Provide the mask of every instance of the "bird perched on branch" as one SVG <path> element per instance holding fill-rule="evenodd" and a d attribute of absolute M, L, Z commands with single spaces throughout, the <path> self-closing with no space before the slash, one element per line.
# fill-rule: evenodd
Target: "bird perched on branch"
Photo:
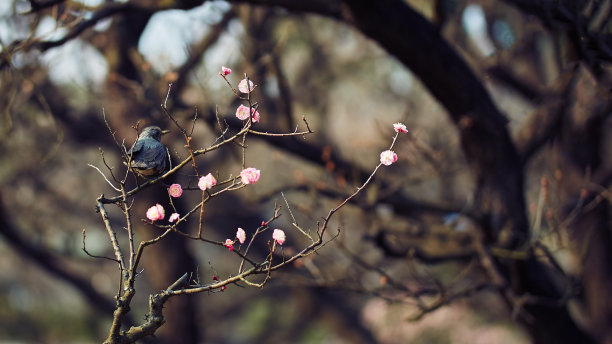
<path fill-rule="evenodd" d="M 162 135 L 170 131 L 163 131 L 157 126 L 150 126 L 143 129 L 136 142 L 127 153 L 130 160 L 127 164 L 132 171 L 145 178 L 150 178 L 160 175 L 166 168 L 166 148 L 161 142 Z"/>

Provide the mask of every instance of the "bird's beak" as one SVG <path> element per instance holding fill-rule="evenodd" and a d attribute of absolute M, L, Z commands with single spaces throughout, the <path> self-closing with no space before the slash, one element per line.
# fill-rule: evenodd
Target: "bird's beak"
<path fill-rule="evenodd" d="M 170 130 L 164 130 L 160 133 L 163 135 L 167 134 L 171 132 Z"/>

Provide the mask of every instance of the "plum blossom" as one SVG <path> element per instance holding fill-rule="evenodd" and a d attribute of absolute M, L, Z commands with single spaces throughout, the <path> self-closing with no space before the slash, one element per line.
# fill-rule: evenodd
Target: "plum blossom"
<path fill-rule="evenodd" d="M 227 76 L 227 75 L 231 74 L 232 70 L 230 68 L 223 66 L 222 65 L 221 70 L 222 70 L 220 74 L 223 76 Z"/>
<path fill-rule="evenodd" d="M 274 229 L 272 236 L 273 238 L 279 245 L 283 245 L 286 239 L 286 236 L 283 230 L 279 229 Z"/>
<path fill-rule="evenodd" d="M 159 204 L 156 204 L 148 209 L 146 213 L 146 216 L 150 221 L 163 220 L 165 215 L 165 211 L 163 207 Z"/>
<path fill-rule="evenodd" d="M 260 170 L 256 169 L 252 167 L 250 167 L 241 171 L 240 174 L 241 180 L 243 184 L 253 184 L 257 182 L 260 177 Z"/>
<path fill-rule="evenodd" d="M 380 155 L 380 162 L 384 165 L 388 166 L 392 164 L 398 160 L 397 154 L 394 152 L 390 150 L 385 150 L 387 151 L 383 151 Z"/>
<path fill-rule="evenodd" d="M 247 120 L 249 117 L 249 107 L 248 107 L 244 105 L 241 105 L 237 108 L 236 113 L 236 117 L 241 120 Z M 257 112 L 254 108 L 250 110 L 252 115 L 252 120 L 254 123 L 259 122 L 260 118 L 260 115 L 258 111 Z"/>
<path fill-rule="evenodd" d="M 394 130 L 399 133 L 406 133 L 408 132 L 407 128 L 404 124 L 400 123 L 395 123 L 394 125 L 393 123 Z"/>
<path fill-rule="evenodd" d="M 245 120 L 249 118 L 249 107 L 242 105 L 241 105 L 237 108 L 236 113 L 236 117 L 241 120 Z"/>
<path fill-rule="evenodd" d="M 240 244 L 244 244 L 244 243 L 246 239 L 246 235 L 245 231 L 241 228 L 240 227 L 237 229 L 236 236 L 236 237 L 240 243 Z"/>
<path fill-rule="evenodd" d="M 180 217 L 181 216 L 177 213 L 172 213 L 168 220 L 171 223 L 177 221 Z"/>
<path fill-rule="evenodd" d="M 177 198 L 181 196 L 183 192 L 182 188 L 180 184 L 172 184 L 169 188 L 168 190 L 171 197 Z"/>
<path fill-rule="evenodd" d="M 255 123 L 259 122 L 260 118 L 260 116 L 259 112 L 254 109 L 252 109 L 252 122 Z"/>
<path fill-rule="evenodd" d="M 248 82 L 248 88 L 247 85 L 247 78 L 243 79 L 239 82 L 238 87 L 239 91 L 243 93 L 247 93 L 251 92 L 254 88 L 254 85 L 252 81 L 250 79 Z"/>
<path fill-rule="evenodd" d="M 225 244 L 224 242 L 223 246 L 227 247 L 229 251 L 233 251 L 234 247 L 233 248 L 234 241 L 230 239 L 226 239 Z"/>
<path fill-rule="evenodd" d="M 205 176 L 203 176 L 199 179 L 198 186 L 202 191 L 204 191 L 211 188 L 218 183 L 217 182 L 217 181 L 211 173 L 209 173 Z"/>

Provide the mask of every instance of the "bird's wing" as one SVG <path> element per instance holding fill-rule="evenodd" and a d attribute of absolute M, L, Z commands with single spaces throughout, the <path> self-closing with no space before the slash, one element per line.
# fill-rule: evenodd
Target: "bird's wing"
<path fill-rule="evenodd" d="M 148 146 L 147 149 L 142 150 L 138 156 L 139 160 L 142 160 L 148 163 L 158 162 L 165 161 L 165 157 L 166 153 L 165 149 L 163 145 L 156 140 L 152 145 Z"/>
<path fill-rule="evenodd" d="M 128 151 L 128 155 L 134 155 L 141 150 L 144 144 L 144 140 L 141 139 L 136 142 L 135 143 Z"/>

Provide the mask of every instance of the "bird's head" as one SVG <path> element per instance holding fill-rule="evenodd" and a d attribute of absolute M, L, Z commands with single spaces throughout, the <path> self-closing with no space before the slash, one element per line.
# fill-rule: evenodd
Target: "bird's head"
<path fill-rule="evenodd" d="M 150 137 L 158 141 L 161 141 L 161 136 L 170 132 L 169 130 L 161 130 L 161 128 L 157 126 L 149 126 L 144 128 L 140 135 L 140 137 L 144 138 L 145 137 Z"/>

